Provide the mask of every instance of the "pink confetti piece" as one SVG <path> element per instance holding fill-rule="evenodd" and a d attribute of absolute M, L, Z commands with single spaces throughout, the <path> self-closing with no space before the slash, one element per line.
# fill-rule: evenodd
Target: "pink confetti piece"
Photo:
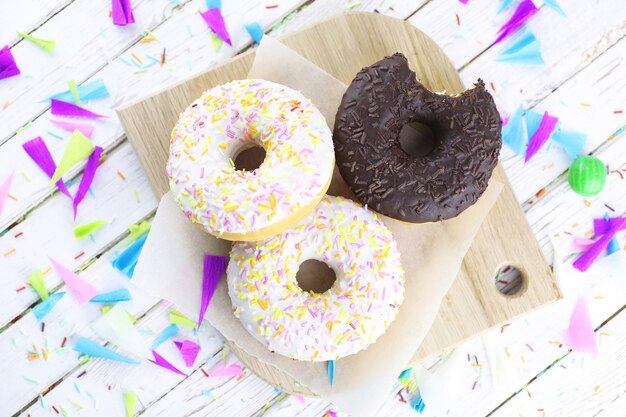
<path fill-rule="evenodd" d="M 188 375 L 179 370 L 154 350 L 152 350 L 152 355 L 153 353 L 154 360 L 148 360 L 151 362 L 157 365 L 169 370 L 173 372 L 184 376 L 188 376 Z"/>
<path fill-rule="evenodd" d="M 20 71 L 7 44 L 0 51 L 0 80 L 14 76 L 19 75 Z"/>
<path fill-rule="evenodd" d="M 591 322 L 588 306 L 585 298 L 581 296 L 578 300 L 571 316 L 569 326 L 564 338 L 564 343 L 568 345 L 572 350 L 580 352 L 597 354 L 597 342 L 594 331 L 594 328 Z"/>
<path fill-rule="evenodd" d="M 205 255 L 204 262 L 204 266 L 201 302 L 198 324 L 198 329 L 201 326 L 207 309 L 220 278 L 224 272 L 228 261 L 228 257 L 221 256 Z"/>
<path fill-rule="evenodd" d="M 13 179 L 14 173 L 11 173 L 0 186 L 0 214 L 2 213 L 4 205 L 9 193 L 9 189 L 11 185 Z"/>
<path fill-rule="evenodd" d="M 176 341 L 174 343 L 178 348 L 184 360 L 187 367 L 191 367 L 194 363 L 197 356 L 200 350 L 200 346 L 194 342 L 190 340 L 186 340 L 182 342 Z"/>
<path fill-rule="evenodd" d="M 459 2 L 465 5 L 467 4 L 469 0 L 459 0 Z"/>
<path fill-rule="evenodd" d="M 224 19 L 221 13 L 220 9 L 215 7 L 216 8 L 211 8 L 206 11 L 201 13 L 202 18 L 203 18 L 211 30 L 221 39 L 229 45 L 232 46 L 231 40 L 225 25 Z"/>
<path fill-rule="evenodd" d="M 303 395 L 292 394 L 292 395 L 296 400 L 302 404 L 305 404 L 305 399 Z"/>
<path fill-rule="evenodd" d="M 37 137 L 21 145 L 31 158 L 44 172 L 51 179 L 56 169 L 56 165 L 45 143 L 41 137 Z M 71 199 L 73 199 L 61 178 L 56 183 L 57 188 L 64 194 Z"/>
<path fill-rule="evenodd" d="M 86 136 L 91 138 L 93 131 L 94 127 L 92 125 L 77 123 L 70 122 L 59 120 L 50 119 L 51 122 L 61 128 L 67 131 L 73 132 L 74 130 L 78 130 Z"/>
<path fill-rule="evenodd" d="M 622 225 L 617 227 L 619 227 L 618 231 L 626 229 L 626 223 L 622 223 L 623 220 L 626 219 L 625 217 L 618 217 L 614 218 L 609 218 L 608 220 L 604 218 L 597 218 L 593 220 L 594 228 L 594 234 L 597 236 L 605 234 L 609 231 L 611 227 L 621 224 Z"/>
<path fill-rule="evenodd" d="M 74 104 L 58 100 L 51 98 L 51 113 L 54 115 L 74 117 L 97 118 L 106 118 L 107 116 L 100 115 L 92 112 Z"/>
<path fill-rule="evenodd" d="M 550 115 L 546 111 L 541 120 L 539 127 L 532 136 L 529 141 L 528 146 L 526 151 L 525 162 L 528 162 L 541 148 L 547 141 L 557 124 L 558 118 Z"/>
<path fill-rule="evenodd" d="M 132 8 L 130 4 L 130 0 L 112 0 L 112 7 L 111 11 L 112 19 L 114 24 L 120 26 L 124 26 L 135 22 L 135 20 L 132 12 Z"/>
<path fill-rule="evenodd" d="M 77 275 L 72 271 L 51 258 L 49 258 L 54 268 L 61 277 L 76 299 L 79 304 L 82 304 L 90 300 L 97 295 L 97 290 L 87 281 Z"/>
<path fill-rule="evenodd" d="M 495 45 L 513 33 L 520 27 L 539 10 L 531 0 L 525 0 L 520 3 L 511 17 L 498 31 L 498 36 L 492 45 Z"/>
<path fill-rule="evenodd" d="M 243 370 L 240 365 L 236 364 L 232 364 L 228 365 L 224 364 L 220 364 L 214 369 L 209 372 L 209 377 L 236 377 L 245 376 Z"/>
<path fill-rule="evenodd" d="M 73 211 L 74 219 L 76 219 L 77 211 L 79 203 L 84 199 L 92 183 L 99 165 L 99 161 L 103 150 L 100 146 L 96 146 L 93 153 L 89 157 L 86 164 L 82 178 L 80 182 L 78 190 L 73 201 Z"/>
<path fill-rule="evenodd" d="M 617 232 L 626 226 L 626 217 L 611 219 L 616 221 L 613 222 L 609 221 L 609 227 L 603 235 L 585 252 L 573 263 L 573 267 L 583 272 L 587 270 L 595 260 L 607 247 L 612 238 L 614 237 Z"/>
<path fill-rule="evenodd" d="M 575 237 L 572 242 L 572 247 L 576 250 L 578 250 L 582 251 L 586 250 L 594 244 L 595 242 L 594 240 L 585 238 Z"/>

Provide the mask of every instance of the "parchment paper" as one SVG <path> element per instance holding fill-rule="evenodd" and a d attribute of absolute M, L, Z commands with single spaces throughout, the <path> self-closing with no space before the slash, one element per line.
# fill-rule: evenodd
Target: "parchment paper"
<path fill-rule="evenodd" d="M 259 360 L 273 365 L 290 375 L 302 385 L 331 402 L 352 416 L 359 417 L 373 414 L 384 401 L 399 374 L 406 366 L 434 321 L 441 300 L 450 287 L 460 268 L 462 260 L 482 222 L 499 194 L 502 185 L 492 180 L 488 188 L 478 202 L 455 218 L 444 222 L 412 225 L 380 216 L 397 240 L 406 274 L 405 299 L 395 320 L 377 342 L 365 350 L 336 361 L 334 386 L 329 384 L 325 362 L 317 363 L 297 361 L 269 351 L 248 333 L 232 313 L 225 276 L 220 282 L 207 311 L 206 319 L 229 340 Z M 204 254 L 228 255 L 230 243 L 209 235 L 190 223 L 169 193 L 162 198 L 149 235 L 134 273 L 133 282 L 148 291 L 172 302 L 186 314 L 194 318 L 199 313 L 203 262 Z M 332 121 L 346 86 L 293 51 L 268 36 L 264 36 L 251 71 L 251 76 L 277 82 L 301 91 L 321 109 L 328 121 Z M 336 169 L 330 193 L 351 196 Z"/>

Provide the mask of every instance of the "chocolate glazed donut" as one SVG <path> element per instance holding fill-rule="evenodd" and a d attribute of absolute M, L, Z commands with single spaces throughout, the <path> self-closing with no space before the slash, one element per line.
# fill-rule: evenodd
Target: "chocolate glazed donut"
<path fill-rule="evenodd" d="M 434 93 L 418 82 L 405 57 L 398 53 L 361 70 L 356 76 L 345 93 L 337 113 L 334 135 L 336 159 L 342 176 L 360 201 L 381 214 L 404 221 L 415 223 L 435 221 L 452 218 L 477 201 L 488 185 L 488 181 L 496 165 L 502 142 L 500 117 L 492 98 L 480 80 L 470 89 L 457 96 Z"/>

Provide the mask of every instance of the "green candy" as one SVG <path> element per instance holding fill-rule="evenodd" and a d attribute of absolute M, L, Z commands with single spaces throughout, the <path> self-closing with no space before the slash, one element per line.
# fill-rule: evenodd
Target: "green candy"
<path fill-rule="evenodd" d="M 597 158 L 592 156 L 580 156 L 572 164 L 569 171 L 568 180 L 571 187 L 576 193 L 586 197 L 594 196 L 601 192 L 605 185 L 607 176 L 605 164 Z"/>

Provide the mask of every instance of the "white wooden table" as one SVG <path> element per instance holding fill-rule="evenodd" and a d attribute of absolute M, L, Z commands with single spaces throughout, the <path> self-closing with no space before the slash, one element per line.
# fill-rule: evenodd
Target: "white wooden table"
<path fill-rule="evenodd" d="M 158 204 L 112 109 L 122 103 L 219 63 L 252 46 L 243 25 L 257 20 L 265 30 L 277 36 L 347 9 L 376 11 L 407 20 L 433 38 L 452 59 L 467 85 L 481 77 L 489 84 L 503 114 L 519 105 L 559 116 L 567 128 L 588 134 L 585 151 L 601 158 L 612 169 L 605 192 L 587 200 L 572 193 L 565 175 L 570 161 L 559 148 L 549 145 L 527 164 L 505 147 L 500 158 L 548 260 L 552 261 L 551 235 L 560 253 L 572 253 L 568 236 L 589 234 L 593 217 L 603 215 L 609 205 L 618 216 L 626 211 L 626 184 L 618 171 L 626 167 L 626 134 L 612 134 L 626 124 L 626 16 L 622 0 L 559 0 L 567 19 L 545 6 L 527 25 L 541 41 L 545 66 L 528 66 L 494 62 L 503 45 L 489 47 L 499 26 L 513 13 L 511 8 L 497 15 L 498 0 L 470 0 L 466 6 L 455 0 L 366 0 L 359 2 L 332 0 L 223 0 L 223 11 L 234 45 L 214 51 L 206 26 L 197 13 L 205 8 L 203 1 L 132 0 L 136 24 L 125 27 L 114 27 L 109 16 L 111 0 L 0 0 L 0 47 L 9 44 L 23 74 L 0 82 L 0 181 L 15 171 L 11 194 L 0 217 L 0 415 L 58 416 L 53 407 L 66 415 L 124 416 L 123 391 L 138 393 L 137 414 L 149 416 L 321 416 L 332 407 L 327 402 L 281 394 L 249 372 L 243 378 L 208 378 L 203 374 L 223 359 L 237 361 L 214 330 L 204 326 L 198 334 L 203 351 L 186 379 L 146 362 L 133 366 L 98 359 L 81 364 L 75 351 L 59 349 L 65 337 L 69 347 L 79 335 L 97 340 L 89 325 L 102 314 L 96 304 L 77 305 L 72 297 L 64 297 L 47 318 L 44 332 L 29 309 L 39 301 L 31 289 L 17 291 L 37 268 L 47 271 L 44 279 L 51 292 L 65 289 L 59 276 L 49 270 L 48 255 L 74 269 L 101 290 L 129 287 L 135 299 L 124 304 L 148 340 L 168 325 L 171 307 L 139 291 L 109 263 L 124 246 L 130 225 L 152 217 Z M 473 358 L 454 375 L 464 388 L 450 393 L 447 416 L 626 416 L 626 312 L 619 312 L 626 303 L 626 271 L 609 266 L 594 268 L 577 288 L 587 296 L 600 344 L 598 356 L 573 353 L 560 344 L 572 302 L 571 297 L 460 346 L 456 353 Z M 79 213 L 77 224 L 104 218 L 109 224 L 90 239 L 77 242 L 72 233 L 71 205 L 65 196 L 49 189 L 47 178 L 30 160 L 20 145 L 36 136 L 42 136 L 58 161 L 70 135 L 51 125 L 48 105 L 42 100 L 66 88 L 70 78 L 80 83 L 103 78 L 112 96 L 89 104 L 89 109 L 112 117 L 95 123 L 94 143 L 103 147 L 106 158 Z M 415 413 L 391 391 L 380 416 L 411 416 Z M 124 61 L 159 57 L 164 47 L 169 64 L 138 73 Z M 493 348 L 508 376 L 494 387 L 485 350 Z M 17 30 L 57 42 L 57 50 L 49 55 L 16 35 Z M 33 344 L 49 350 L 49 359 L 27 360 L 27 351 Z M 145 43 L 142 31 L 149 29 L 159 40 Z M 82 164 L 65 178 L 80 178 Z M 166 353 L 175 346 L 170 342 L 159 347 Z M 183 335 L 192 336 L 191 329 L 183 328 Z"/>

